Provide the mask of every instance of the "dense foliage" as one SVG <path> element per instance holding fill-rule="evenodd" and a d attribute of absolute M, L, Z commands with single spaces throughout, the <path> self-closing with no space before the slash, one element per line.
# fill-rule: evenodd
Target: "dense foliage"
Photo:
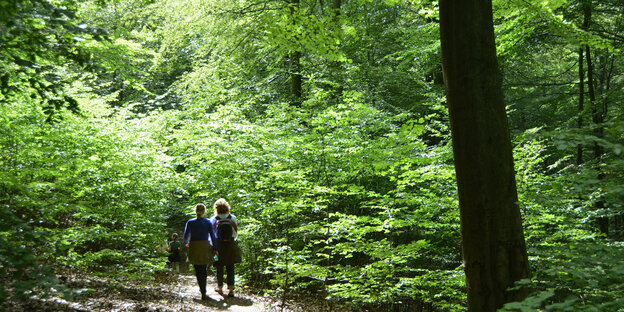
<path fill-rule="evenodd" d="M 227 198 L 241 223 L 240 237 L 245 259 L 238 269 L 240 281 L 283 298 L 302 293 L 318 294 L 328 305 L 347 304 L 360 309 L 410 310 L 418 307 L 442 311 L 465 311 L 465 285 L 462 267 L 457 195 L 441 67 L 436 1 L 353 1 L 196 1 L 192 0 L 72 1 L 0 1 L 0 220 L 0 300 L 42 293 L 72 295 L 54 276 L 54 268 L 69 267 L 107 274 L 144 277 L 164 269 L 163 245 L 169 233 L 180 232 L 195 203 Z M 494 1 L 495 29 L 514 146 L 519 196 L 534 276 L 517 287 L 528 287 L 532 294 L 523 302 L 508 304 L 507 309 L 555 311 L 615 311 L 623 306 L 624 175 L 623 73 L 621 51 L 624 41 L 621 3 L 600 4 L 585 0 L 554 1 Z"/>

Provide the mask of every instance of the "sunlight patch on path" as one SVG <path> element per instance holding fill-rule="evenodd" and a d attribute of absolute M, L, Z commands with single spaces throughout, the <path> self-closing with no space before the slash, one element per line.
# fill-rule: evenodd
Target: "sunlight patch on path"
<path fill-rule="evenodd" d="M 215 291 L 216 283 L 215 279 L 211 277 L 208 278 L 207 289 L 208 300 L 200 300 L 200 296 L 199 289 L 197 285 L 195 277 L 191 275 L 179 275 L 176 285 L 171 285 L 170 291 L 179 295 L 180 299 L 180 311 L 222 311 L 245 312 L 256 312 L 267 311 L 268 309 L 256 299 L 244 294 L 237 292 L 235 297 L 231 298 L 222 296 Z"/>

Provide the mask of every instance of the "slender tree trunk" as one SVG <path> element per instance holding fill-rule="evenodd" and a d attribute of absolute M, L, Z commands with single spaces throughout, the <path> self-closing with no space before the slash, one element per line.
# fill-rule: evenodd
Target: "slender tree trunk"
<path fill-rule="evenodd" d="M 291 64 L 290 68 L 291 90 L 291 97 L 292 95 L 291 105 L 298 107 L 302 106 L 302 75 L 301 60 L 302 54 L 300 50 L 295 50 L 290 53 L 290 60 Z M 300 4 L 300 0 L 291 0 L 290 6 L 291 4 L 290 10 L 293 23 L 296 27 L 296 15 L 299 14 Z"/>
<path fill-rule="evenodd" d="M 332 12 L 334 15 L 334 22 L 337 23 L 338 23 L 338 18 L 340 17 L 341 13 L 341 0 L 333 0 L 332 5 Z"/>
<path fill-rule="evenodd" d="M 333 61 L 330 66 L 330 74 L 334 80 L 335 86 L 333 89 L 333 97 L 338 103 L 341 99 L 344 88 L 343 87 L 343 80 L 344 75 L 343 64 L 338 61 Z M 333 32 L 342 39 L 342 29 L 340 20 L 342 5 L 342 0 L 333 0 L 332 3 L 332 10 L 331 10 L 333 26 Z"/>
<path fill-rule="evenodd" d="M 291 105 L 298 107 L 302 106 L 302 85 L 301 62 L 301 52 L 296 51 L 291 53 L 291 90 L 292 100 Z"/>
<path fill-rule="evenodd" d="M 602 96 L 602 107 L 601 126 L 601 130 L 604 131 L 602 127 L 602 123 L 606 120 L 608 112 L 608 96 L 610 89 L 611 82 L 614 66 L 615 57 L 611 54 L 604 58 L 604 73 L 605 71 L 604 80 L 602 81 L 604 96 Z M 615 238 L 621 238 L 621 227 L 622 223 L 616 221 L 621 220 L 622 214 L 617 213 L 612 219 L 614 224 L 610 224 L 602 225 L 608 230 L 610 225 L 615 233 Z M 602 178 L 606 178 L 604 172 Z"/>
<path fill-rule="evenodd" d="M 585 55 L 587 66 L 587 81 L 589 98 L 592 115 L 592 119 L 595 128 L 594 135 L 598 138 L 602 138 L 604 135 L 604 125 L 603 127 L 604 118 L 603 107 L 598 105 L 595 92 L 594 69 L 592 58 L 591 49 L 589 45 L 585 45 Z M 592 0 L 584 0 L 583 3 L 584 21 L 583 25 L 587 30 L 591 22 L 592 10 Z M 599 232 L 608 236 L 609 232 L 609 218 L 604 216 L 599 216 L 597 221 Z M 603 147 L 597 142 L 595 142 L 593 147 L 594 153 L 594 157 L 599 161 L 603 153 Z M 604 209 L 604 201 L 600 197 L 595 204 L 595 209 L 599 211 Z M 599 172 L 598 177 L 599 181 L 604 179 L 604 174 L 601 168 L 597 168 Z"/>
<path fill-rule="evenodd" d="M 577 126 L 580 131 L 583 127 L 583 122 L 584 100 L 584 92 L 585 94 L 584 86 L 585 76 L 584 78 L 583 57 L 583 48 L 581 47 L 578 52 L 579 56 L 579 92 L 578 113 L 579 115 L 577 121 Z M 583 149 L 582 144 L 578 144 L 577 147 L 577 162 L 576 160 L 577 165 L 581 165 L 583 162 Z"/>
<path fill-rule="evenodd" d="M 587 44 L 585 47 L 585 55 L 587 66 L 587 81 L 589 98 L 592 115 L 592 120 L 595 125 L 597 125 L 595 133 L 598 137 L 602 137 L 602 113 L 598 109 L 596 101 L 594 74 L 594 68 L 592 60 L 591 47 Z M 583 14 L 584 16 L 582 28 L 586 30 L 589 29 L 592 15 L 592 0 L 583 0 Z M 603 154 L 602 148 L 598 143 L 594 143 L 594 155 L 597 159 Z"/>
<path fill-rule="evenodd" d="M 604 128 L 603 124 L 604 120 L 602 109 L 602 105 L 599 106 L 596 100 L 593 69 L 591 54 L 591 50 L 589 46 L 586 46 L 587 74 L 589 99 L 590 99 L 590 105 L 592 113 L 592 119 L 595 129 L 594 134 L 598 139 L 603 138 L 604 134 Z M 609 236 L 609 219 L 605 216 L 599 216 L 597 220 L 599 232 Z M 594 152 L 594 156 L 600 164 L 599 160 L 602 156 L 603 152 L 603 148 L 598 142 L 594 142 L 593 148 Z M 604 201 L 600 197 L 595 204 L 595 209 L 599 211 L 604 209 Z M 603 180 L 605 176 L 600 167 L 598 167 L 598 179 Z"/>
<path fill-rule="evenodd" d="M 578 105 L 579 113 L 579 118 L 577 122 L 578 129 L 582 129 L 583 125 L 584 102 L 585 92 L 584 86 L 585 84 L 585 72 L 583 67 L 584 59 L 583 49 L 589 49 L 588 45 L 582 45 L 579 51 L 579 107 Z M 583 22 L 580 29 L 587 31 L 589 27 L 590 19 L 590 12 L 587 5 L 589 0 L 582 0 L 583 16 Z M 581 143 L 577 147 L 577 165 L 583 164 L 583 160 L 582 153 L 583 151 Z"/>
<path fill-rule="evenodd" d="M 458 188 L 464 263 L 467 286 L 469 311 L 478 312 L 495 311 L 507 302 L 520 300 L 525 296 L 525 292 L 512 292 L 507 290 L 517 281 L 529 276 L 528 261 L 517 194 L 512 151 L 502 90 L 502 81 L 497 62 L 493 29 L 492 0 L 466 0 L 462 1 L 440 0 L 440 22 L 444 78 L 450 115 L 453 147 Z"/>
<path fill-rule="evenodd" d="M 598 103 L 596 103 L 595 86 L 594 75 L 594 71 L 591 54 L 591 49 L 587 44 L 585 53 L 587 65 L 587 78 L 588 90 L 590 105 L 592 112 L 592 119 L 593 123 L 597 126 L 595 131 L 595 135 L 600 138 L 603 136 L 602 123 L 602 113 L 598 107 Z M 596 142 L 594 145 L 594 154 L 595 158 L 599 158 L 603 154 L 602 147 Z"/>

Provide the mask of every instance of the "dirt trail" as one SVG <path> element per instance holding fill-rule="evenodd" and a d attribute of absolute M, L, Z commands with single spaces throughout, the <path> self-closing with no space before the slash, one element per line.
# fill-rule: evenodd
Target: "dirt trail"
<path fill-rule="evenodd" d="M 66 281 L 67 285 L 82 292 L 82 293 L 69 302 L 59 298 L 51 298 L 43 299 L 34 297 L 17 301 L 10 301 L 0 306 L 0 311 L 23 312 L 41 311 L 86 312 L 187 312 L 214 311 L 250 312 L 264 312 L 277 310 L 271 307 L 270 298 L 263 298 L 239 292 L 232 298 L 222 296 L 215 292 L 216 280 L 212 277 L 208 277 L 208 300 L 201 300 L 196 281 L 194 275 L 180 275 L 169 282 L 159 285 L 143 285 L 98 278 L 73 278 Z"/>
<path fill-rule="evenodd" d="M 266 305 L 260 302 L 258 298 L 237 292 L 235 298 L 227 297 L 227 289 L 223 297 L 214 290 L 216 283 L 215 279 L 209 277 L 208 281 L 207 292 L 209 299 L 205 300 L 200 300 L 199 289 L 194 276 L 185 275 L 181 275 L 175 285 L 171 285 L 171 292 L 177 293 L 180 298 L 179 311 L 222 311 L 245 312 L 255 312 L 268 311 Z"/>

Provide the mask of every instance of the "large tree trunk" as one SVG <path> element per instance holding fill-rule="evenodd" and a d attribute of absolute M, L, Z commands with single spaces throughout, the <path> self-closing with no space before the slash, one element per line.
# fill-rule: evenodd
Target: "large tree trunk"
<path fill-rule="evenodd" d="M 517 195 L 512 151 L 502 90 L 501 76 L 497 62 L 492 20 L 492 0 L 466 0 L 462 1 L 440 0 L 440 16 L 443 69 L 451 122 L 452 137 L 458 188 L 464 261 L 467 286 L 469 311 L 480 312 L 497 311 L 504 303 L 522 299 L 525 293 L 507 291 L 516 281 L 529 276 L 528 262 Z"/>

